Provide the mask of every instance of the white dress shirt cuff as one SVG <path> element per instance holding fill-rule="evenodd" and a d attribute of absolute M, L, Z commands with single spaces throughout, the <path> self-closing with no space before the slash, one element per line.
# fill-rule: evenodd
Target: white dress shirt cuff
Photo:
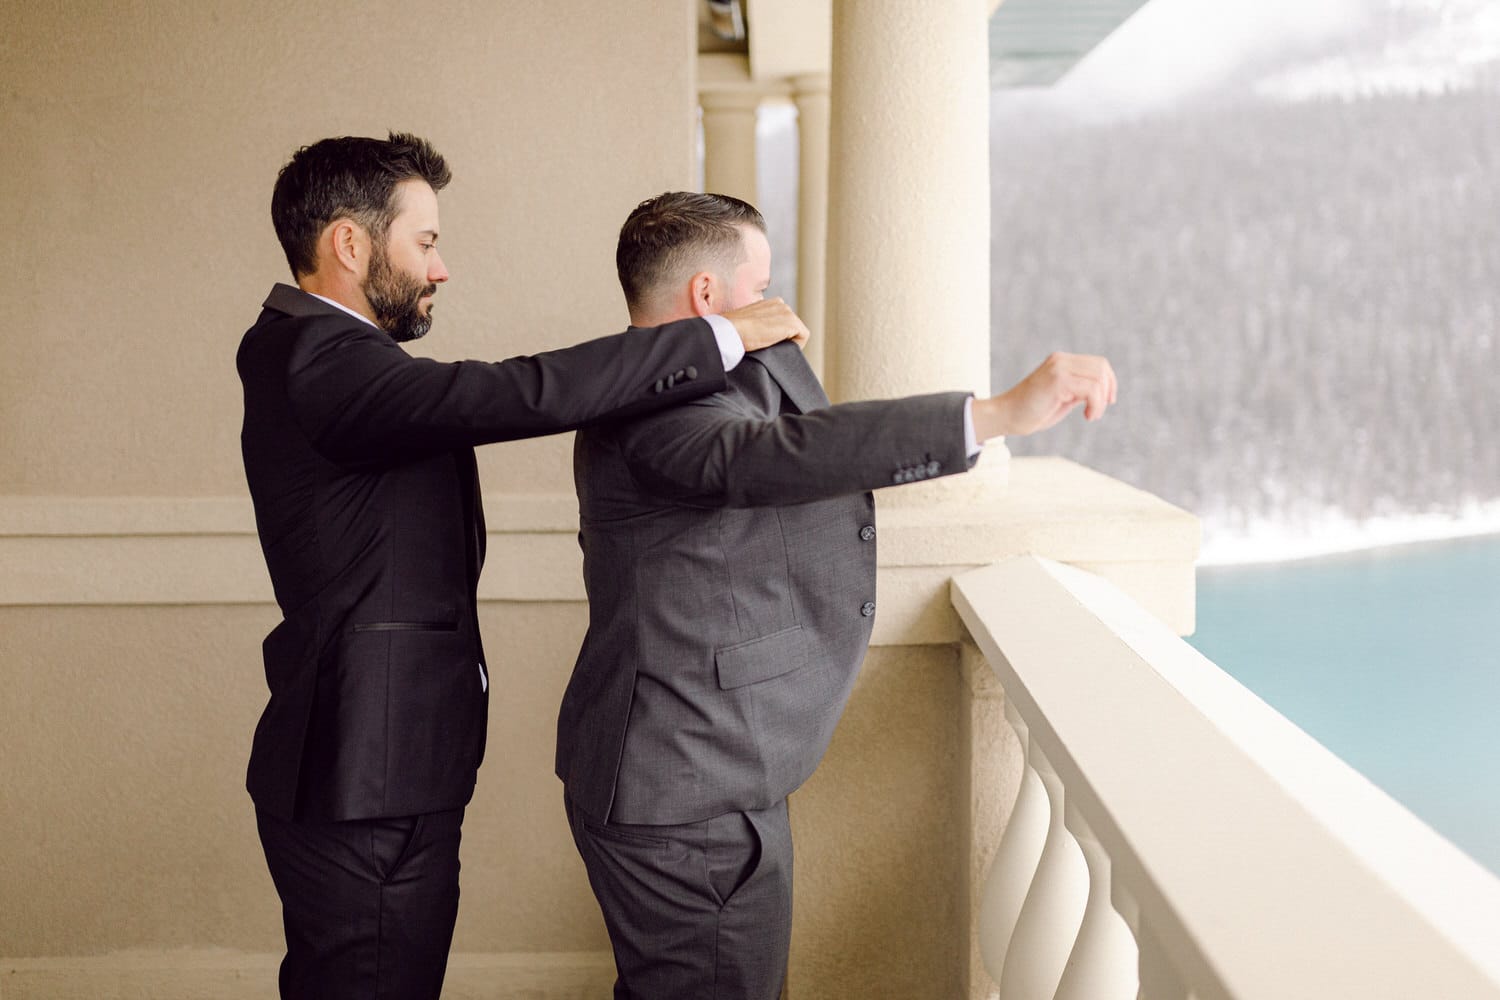
<path fill-rule="evenodd" d="M 974 400 L 972 396 L 966 400 L 964 410 L 964 431 L 967 457 L 972 459 L 982 451 L 982 443 L 976 440 L 972 411 Z"/>
<path fill-rule="evenodd" d="M 736 329 L 731 321 L 720 315 L 709 315 L 704 317 L 709 323 L 716 338 L 726 372 L 734 369 L 743 358 L 746 352 Z"/>

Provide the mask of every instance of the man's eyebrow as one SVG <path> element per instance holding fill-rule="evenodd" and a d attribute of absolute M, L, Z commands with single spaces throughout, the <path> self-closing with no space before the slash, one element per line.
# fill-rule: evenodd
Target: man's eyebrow
<path fill-rule="evenodd" d="M 439 234 L 436 229 L 427 229 L 418 232 L 418 237 L 429 237 L 433 242 L 437 241 Z"/>

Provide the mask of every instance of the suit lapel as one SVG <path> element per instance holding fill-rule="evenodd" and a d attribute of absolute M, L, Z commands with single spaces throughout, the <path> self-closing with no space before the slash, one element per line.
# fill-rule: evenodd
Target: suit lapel
<path fill-rule="evenodd" d="M 831 405 L 820 383 L 808 364 L 800 348 L 790 341 L 785 341 L 748 355 L 746 359 L 753 359 L 763 365 L 769 372 L 798 412 L 805 412 L 826 408 Z"/>

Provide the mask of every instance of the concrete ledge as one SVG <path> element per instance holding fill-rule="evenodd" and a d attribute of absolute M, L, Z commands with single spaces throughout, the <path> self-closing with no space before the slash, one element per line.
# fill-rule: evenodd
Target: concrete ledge
<path fill-rule="evenodd" d="M 197 950 L 135 951 L 95 957 L 0 959 L 0 1000 L 271 1000 L 277 1000 L 276 976 L 281 955 L 214 949 Z M 445 1000 L 594 1000 L 607 995 L 614 981 L 614 964 L 608 952 L 556 953 L 456 954 L 451 957 L 443 993 Z"/>
<path fill-rule="evenodd" d="M 874 638 L 875 644 L 955 642 L 967 637 L 949 596 L 948 579 L 971 569 L 1023 555 L 1038 555 L 1087 569 L 1109 580 L 1179 634 L 1191 634 L 1195 623 L 1195 562 L 1202 538 L 1198 519 L 1156 497 L 1067 460 L 1056 458 L 1011 458 L 1006 485 L 987 494 L 971 492 L 964 500 L 921 505 L 883 502 L 901 492 L 878 493 L 881 578 Z"/>
<path fill-rule="evenodd" d="M 1201 540 L 1197 518 L 1155 497 L 1069 461 L 1053 458 L 1011 459 L 1007 486 L 926 504 L 892 503 L 895 491 L 880 492 L 879 547 L 882 572 L 875 644 L 957 642 L 965 634 L 948 598 L 947 579 L 957 573 L 1025 553 L 1084 567 L 1110 580 L 1180 634 L 1194 629 L 1193 566 Z M 273 603 L 247 498 L 53 497 L 0 497 L 0 606 L 75 605 L 208 605 Z M 495 602 L 582 602 L 581 556 L 577 543 L 577 502 L 571 494 L 499 494 L 486 497 L 489 557 L 480 586 L 480 600 Z"/>

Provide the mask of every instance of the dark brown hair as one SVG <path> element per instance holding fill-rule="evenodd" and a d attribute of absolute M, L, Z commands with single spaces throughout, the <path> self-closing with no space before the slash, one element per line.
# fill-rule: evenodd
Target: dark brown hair
<path fill-rule="evenodd" d="M 739 226 L 750 225 L 764 232 L 766 223 L 760 213 L 749 203 L 730 196 L 710 193 L 668 192 L 640 203 L 626 220 L 620 232 L 616 255 L 618 276 L 628 304 L 633 310 L 663 284 L 687 278 L 708 265 L 729 269 L 741 259 L 744 244 Z"/>
<path fill-rule="evenodd" d="M 395 194 L 397 185 L 408 179 L 421 179 L 438 192 L 451 180 L 451 173 L 443 157 L 426 141 L 411 134 L 391 132 L 387 140 L 359 137 L 328 138 L 298 150 L 278 174 L 272 197 L 272 221 L 294 277 L 315 272 L 317 242 L 324 229 L 336 219 L 349 218 L 363 226 L 377 243 L 381 242 L 397 212 Z"/>

